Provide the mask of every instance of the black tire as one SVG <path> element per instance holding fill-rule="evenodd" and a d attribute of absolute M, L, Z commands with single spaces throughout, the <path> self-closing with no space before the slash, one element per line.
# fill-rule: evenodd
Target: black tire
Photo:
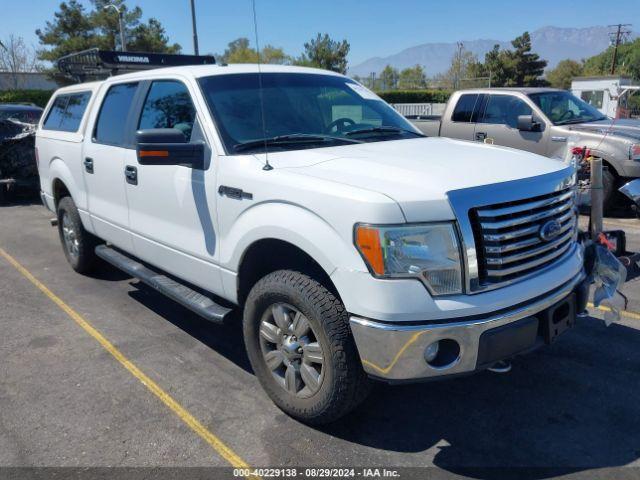
<path fill-rule="evenodd" d="M 76 206 L 72 198 L 67 196 L 62 198 L 59 202 L 57 208 L 58 229 L 61 242 L 65 255 L 69 263 L 74 270 L 79 273 L 87 273 L 93 270 L 99 262 L 94 250 L 99 241 L 97 238 L 85 230 L 83 226 Z M 71 247 L 69 242 L 65 239 L 65 228 L 71 227 L 73 234 L 73 243 L 75 248 Z"/>
<path fill-rule="evenodd" d="M 611 212 L 614 208 L 616 206 L 618 197 L 617 192 L 617 178 L 615 174 L 610 171 L 606 166 L 603 170 L 603 212 Z"/>
<path fill-rule="evenodd" d="M 4 205 L 4 204 L 8 203 L 8 192 L 7 185 L 2 183 L 0 183 L 0 205 Z"/>
<path fill-rule="evenodd" d="M 323 285 L 305 274 L 288 270 L 281 270 L 272 273 L 259 280 L 249 294 L 245 305 L 243 325 L 245 343 L 249 359 L 255 373 L 263 388 L 278 407 L 289 415 L 305 423 L 318 425 L 332 422 L 349 412 L 365 399 L 370 390 L 370 381 L 364 372 L 348 322 L 348 315 L 341 301 Z M 324 355 L 320 385 L 317 391 L 307 398 L 301 398 L 288 391 L 278 381 L 272 370 L 267 366 L 260 337 L 260 330 L 263 319 L 275 304 L 286 304 L 293 307 L 305 316 Z"/>

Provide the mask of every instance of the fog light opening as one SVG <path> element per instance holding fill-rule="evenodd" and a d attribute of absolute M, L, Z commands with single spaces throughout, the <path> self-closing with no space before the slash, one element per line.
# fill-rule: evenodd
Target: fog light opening
<path fill-rule="evenodd" d="M 451 367 L 459 361 L 460 353 L 460 345 L 455 340 L 449 339 L 444 339 L 432 343 L 425 348 L 424 357 L 427 364 L 433 368 L 442 369 Z"/>

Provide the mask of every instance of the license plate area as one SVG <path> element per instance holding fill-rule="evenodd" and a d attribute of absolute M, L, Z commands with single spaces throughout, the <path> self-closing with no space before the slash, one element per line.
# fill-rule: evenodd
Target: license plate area
<path fill-rule="evenodd" d="M 576 301 L 575 294 L 573 293 L 560 302 L 539 313 L 537 316 L 540 322 L 541 333 L 544 339 L 545 343 L 550 344 L 554 342 L 559 336 L 567 330 L 575 325 L 576 317 Z"/>

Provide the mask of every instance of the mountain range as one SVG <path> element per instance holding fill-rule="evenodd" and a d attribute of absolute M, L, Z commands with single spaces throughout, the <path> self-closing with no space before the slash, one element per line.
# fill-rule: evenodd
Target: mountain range
<path fill-rule="evenodd" d="M 542 58 L 548 61 L 548 70 L 554 67 L 562 60 L 566 59 L 581 60 L 600 53 L 609 46 L 611 28 L 606 26 L 598 26 L 582 28 L 567 28 L 548 26 L 530 32 L 532 44 L 532 50 Z M 424 67 L 428 76 L 432 76 L 447 71 L 457 47 L 455 43 L 424 43 L 403 50 L 395 54 L 385 57 L 373 57 L 349 68 L 349 75 L 369 76 L 372 72 L 379 73 L 388 65 L 401 69 L 419 64 Z M 511 48 L 510 40 L 479 39 L 462 41 L 465 49 L 477 55 L 478 59 L 483 61 L 485 54 L 497 44 L 504 49 Z M 634 38 L 639 36 L 635 33 L 630 36 Z"/>

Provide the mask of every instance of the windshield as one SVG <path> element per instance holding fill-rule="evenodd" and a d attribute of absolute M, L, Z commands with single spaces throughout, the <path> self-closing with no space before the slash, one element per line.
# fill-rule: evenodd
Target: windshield
<path fill-rule="evenodd" d="M 529 96 L 533 101 L 555 125 L 559 125 L 589 122 L 607 119 L 600 111 L 566 91 L 550 91 L 548 92 L 530 94 Z"/>
<path fill-rule="evenodd" d="M 200 84 L 228 153 L 264 151 L 266 143 L 268 150 L 287 150 L 322 147 L 374 141 L 393 140 L 423 136 L 414 127 L 391 107 L 371 92 L 350 79 L 331 75 L 296 73 L 263 73 L 261 80 L 257 73 L 229 74 L 217 75 L 200 79 Z M 264 105 L 264 130 L 260 107 L 260 80 Z"/>
<path fill-rule="evenodd" d="M 31 109 L 0 109 L 0 120 L 9 119 L 13 119 L 24 123 L 37 124 L 43 110 Z"/>

